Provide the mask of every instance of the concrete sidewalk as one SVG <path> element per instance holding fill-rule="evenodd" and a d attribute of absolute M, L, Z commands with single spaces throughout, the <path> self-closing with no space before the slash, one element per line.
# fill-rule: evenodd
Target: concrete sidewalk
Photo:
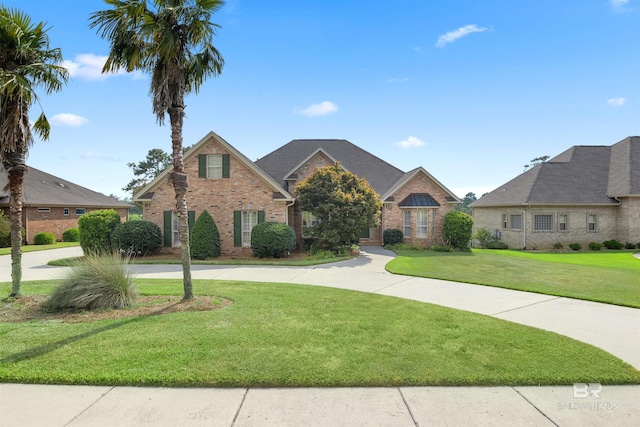
<path fill-rule="evenodd" d="M 432 387 L 370 388 L 327 388 L 227 389 L 205 388 L 176 389 L 168 388 L 104 387 L 0 384 L 0 423 L 2 427 L 161 426 L 226 426 L 230 427 L 255 426 L 459 426 L 637 426 L 640 421 L 640 386 L 603 386 L 599 397 L 574 397 L 573 386 L 539 387 Z"/>

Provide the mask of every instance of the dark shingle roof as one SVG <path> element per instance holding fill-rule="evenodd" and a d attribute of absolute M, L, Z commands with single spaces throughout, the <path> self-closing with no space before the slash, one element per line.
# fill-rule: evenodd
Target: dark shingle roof
<path fill-rule="evenodd" d="M 255 164 L 282 186 L 285 186 L 285 175 L 292 172 L 303 161 L 315 152 L 321 149 L 341 163 L 344 168 L 360 177 L 365 178 L 377 193 L 383 194 L 404 175 L 404 172 L 346 140 L 320 139 L 294 140 L 256 161 Z"/>
<path fill-rule="evenodd" d="M 25 179 L 23 187 L 23 202 L 25 206 L 59 206 L 82 207 L 119 208 L 131 207 L 128 203 L 123 202 L 49 174 L 29 166 Z M 0 199 L 0 204 L 8 204 L 8 199 Z M 0 175 L 6 175 L 4 168 L 0 167 Z M 0 195 L 4 194 L 4 190 L 0 188 Z"/>
<path fill-rule="evenodd" d="M 550 160 L 527 171 L 471 204 L 472 207 L 530 204 L 599 204 L 617 203 L 613 197 L 627 195 L 640 195 L 640 137 L 629 137 L 612 146 L 574 146 Z"/>
<path fill-rule="evenodd" d="M 436 207 L 441 206 L 430 194 L 426 193 L 411 193 L 397 205 L 400 207 Z"/>

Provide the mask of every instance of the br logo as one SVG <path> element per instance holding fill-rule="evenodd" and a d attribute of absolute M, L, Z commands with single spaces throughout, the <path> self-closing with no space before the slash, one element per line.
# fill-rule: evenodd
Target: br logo
<path fill-rule="evenodd" d="M 599 383 L 573 383 L 573 398 L 586 398 L 592 395 L 596 398 L 600 398 L 600 394 L 602 391 L 603 386 Z"/>

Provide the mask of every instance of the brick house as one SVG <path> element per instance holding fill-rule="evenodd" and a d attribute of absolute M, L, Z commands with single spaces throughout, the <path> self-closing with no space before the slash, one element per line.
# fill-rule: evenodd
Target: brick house
<path fill-rule="evenodd" d="M 381 225 L 374 229 L 363 231 L 359 243 L 367 245 L 382 245 L 382 230 L 389 228 L 403 229 L 407 242 L 428 246 L 442 239 L 442 217 L 459 202 L 457 197 L 421 167 L 406 173 L 345 140 L 295 140 L 254 162 L 250 160 L 218 135 L 210 132 L 184 155 L 185 169 L 189 177 L 189 188 L 187 196 L 190 223 L 205 209 L 212 215 L 220 232 L 223 253 L 230 254 L 248 251 L 252 226 L 263 221 L 283 222 L 294 228 L 299 245 L 303 238 L 303 226 L 312 225 L 315 219 L 297 203 L 295 197 L 295 185 L 303 180 L 317 168 L 339 162 L 345 170 L 367 179 L 384 203 Z M 176 250 L 180 244 L 177 230 L 174 191 L 169 180 L 169 168 L 137 193 L 133 200 L 142 203 L 144 218 L 159 225 L 163 231 L 165 250 Z"/>
<path fill-rule="evenodd" d="M 78 218 L 85 213 L 95 210 L 106 209 L 114 209 L 120 216 L 122 221 L 127 221 L 129 204 L 123 202 L 62 179 L 32 167 L 29 167 L 23 185 L 23 226 L 26 232 L 26 239 L 27 243 L 33 242 L 34 235 L 40 232 L 52 232 L 58 241 L 62 241 L 62 235 L 65 230 L 78 226 Z M 9 213 L 9 190 L 5 189 L 8 182 L 6 170 L 0 164 L 0 208 L 8 217 Z"/>
<path fill-rule="evenodd" d="M 611 146 L 574 146 L 548 161 L 529 170 L 472 203 L 475 231 L 482 227 L 493 231 L 511 248 L 544 249 L 552 247 L 554 243 L 561 243 L 565 246 L 576 241 L 585 247 L 591 242 L 600 242 L 611 239 L 616 239 L 622 242 L 640 242 L 640 137 L 629 137 Z"/>

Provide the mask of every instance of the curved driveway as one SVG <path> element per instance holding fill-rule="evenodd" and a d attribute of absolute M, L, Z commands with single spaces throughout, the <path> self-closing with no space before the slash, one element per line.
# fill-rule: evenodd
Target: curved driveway
<path fill-rule="evenodd" d="M 237 266 L 192 265 L 192 278 L 198 279 L 240 280 L 291 283 L 333 287 L 373 293 L 410 299 L 478 313 L 555 332 L 599 347 L 615 355 L 640 370 L 640 310 L 600 303 L 519 291 L 439 280 L 395 275 L 386 271 L 385 266 L 396 254 L 379 247 L 365 247 L 357 259 L 310 267 Z M 23 280 L 45 280 L 59 278 L 66 268 L 46 266 L 48 260 L 82 255 L 81 248 L 76 247 L 47 251 L 23 253 Z M 182 278 L 182 269 L 180 265 L 134 265 L 133 270 L 138 278 Z M 0 256 L 0 281 L 10 281 L 10 256 Z"/>

